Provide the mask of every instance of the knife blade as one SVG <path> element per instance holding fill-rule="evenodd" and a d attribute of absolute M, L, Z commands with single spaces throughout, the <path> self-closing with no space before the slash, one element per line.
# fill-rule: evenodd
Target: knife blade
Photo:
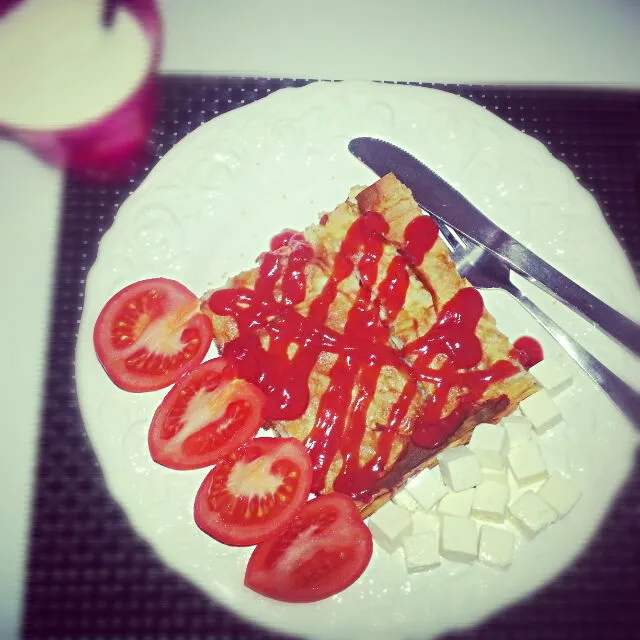
<path fill-rule="evenodd" d="M 505 262 L 515 271 L 579 313 L 637 355 L 640 355 L 640 326 L 590 293 L 543 260 L 493 223 L 458 191 L 411 154 L 386 141 L 368 137 L 359 137 L 351 140 L 348 146 L 350 152 L 379 176 L 391 172 L 412 191 L 415 199 L 423 209 L 486 248 Z"/>

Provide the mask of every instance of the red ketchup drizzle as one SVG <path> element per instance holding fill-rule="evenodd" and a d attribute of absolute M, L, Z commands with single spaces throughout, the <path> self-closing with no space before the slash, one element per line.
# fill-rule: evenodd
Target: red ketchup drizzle
<path fill-rule="evenodd" d="M 435 388 L 424 405 L 413 438 L 418 446 L 435 447 L 463 421 L 471 406 L 491 382 L 511 376 L 518 369 L 506 360 L 482 371 L 467 371 L 479 363 L 483 352 L 474 331 L 484 309 L 481 295 L 472 289 L 463 289 L 444 307 L 433 329 L 399 353 L 389 345 L 389 328 L 380 321 L 377 304 L 383 307 L 390 322 L 397 316 L 404 303 L 409 282 L 408 262 L 398 255 L 391 262 L 384 280 L 379 284 L 376 305 L 371 298 L 389 226 L 381 215 L 370 211 L 352 223 L 334 261 L 333 270 L 321 293 L 311 302 L 304 316 L 293 306 L 306 298 L 306 269 L 314 253 L 301 234 L 287 230 L 271 239 L 270 250 L 259 257 L 259 274 L 253 290 L 241 287 L 216 291 L 207 300 L 212 313 L 234 318 L 239 336 L 224 346 L 224 355 L 235 360 L 240 375 L 258 385 L 267 395 L 266 418 L 270 420 L 293 420 L 303 416 L 309 405 L 309 378 L 321 352 L 337 355 L 329 375 L 329 385 L 320 399 L 315 422 L 305 442 L 314 466 L 313 491 L 322 491 L 331 462 L 340 454 L 343 463 L 333 487 L 356 498 L 366 495 L 385 472 L 396 434 L 406 417 L 420 379 Z M 388 423 L 379 426 L 375 453 L 369 462 L 360 466 L 360 449 L 367 430 L 367 412 L 376 390 L 382 367 L 391 366 L 406 374 L 408 379 L 389 413 Z M 342 334 L 325 327 L 329 309 L 338 294 L 339 284 L 354 273 L 356 266 L 362 283 L 356 302 L 350 310 Z M 403 250 L 412 264 L 420 264 L 437 238 L 437 226 L 424 215 L 407 225 Z M 453 387 L 465 390 L 457 409 L 443 420 L 441 414 Z M 293 357 L 288 355 L 290 345 L 298 345 Z M 412 367 L 401 358 L 413 359 Z M 262 343 L 257 328 L 265 338 Z"/>
<path fill-rule="evenodd" d="M 482 359 L 482 345 L 475 332 L 484 310 L 483 300 L 479 292 L 471 287 L 459 290 L 443 307 L 434 326 L 423 336 L 404 347 L 403 354 L 411 361 L 415 373 L 420 380 L 431 385 L 433 389 L 423 405 L 411 439 L 418 447 L 431 448 L 440 445 L 463 423 L 474 404 L 492 383 L 508 378 L 518 372 L 518 367 L 506 360 L 497 362 L 487 369 L 475 369 Z M 443 413 L 454 388 L 458 393 L 456 409 L 443 419 Z M 443 361 L 442 355 L 448 356 Z"/>
<path fill-rule="evenodd" d="M 304 242 L 304 238 L 302 234 L 294 230 L 286 229 L 272 237 L 270 244 L 270 251 L 276 251 L 281 248 L 297 242 Z"/>
<path fill-rule="evenodd" d="M 404 419 L 417 389 L 415 381 L 410 377 L 398 399 L 391 408 L 389 420 L 379 435 L 375 454 L 369 462 L 360 467 L 360 448 L 367 429 L 366 415 L 377 387 L 378 377 L 383 366 L 390 365 L 402 370 L 407 370 L 398 353 L 388 346 L 389 329 L 380 322 L 378 309 L 371 301 L 370 293 L 361 286 L 358 298 L 349 312 L 343 334 L 344 346 L 331 370 L 329 386 L 321 398 L 315 423 L 305 443 L 311 456 L 314 468 L 313 491 L 320 491 L 324 486 L 329 466 L 339 452 L 344 462 L 333 487 L 356 498 L 364 495 L 383 474 L 397 430 Z M 337 285 L 352 274 L 355 268 L 354 257 L 361 256 L 357 264 L 361 280 L 366 287 L 372 287 L 376 281 L 378 266 L 384 247 L 383 235 L 389 228 L 380 214 L 366 214 L 351 225 L 335 258 L 333 272 L 328 284 L 312 305 L 310 317 L 314 316 L 315 306 L 323 308 L 325 314 L 317 313 L 318 317 L 326 318 L 326 298 L 335 299 Z M 351 401 L 354 387 L 358 390 L 355 400 Z"/>
<path fill-rule="evenodd" d="M 511 354 L 513 358 L 518 360 L 525 369 L 529 369 L 543 360 L 544 356 L 542 347 L 538 341 L 531 337 L 523 336 L 515 341 L 513 345 L 514 347 Z"/>
<path fill-rule="evenodd" d="M 409 273 L 405 266 L 405 260 L 400 256 L 396 256 L 389 265 L 385 279 L 381 282 L 378 288 L 378 301 L 381 307 L 385 310 L 388 322 L 393 322 L 404 305 L 409 284 Z"/>
<path fill-rule="evenodd" d="M 365 494 L 383 474 L 397 430 L 404 419 L 417 389 L 415 380 L 409 377 L 399 397 L 390 410 L 390 418 L 378 438 L 376 453 L 368 463 L 360 467 L 359 452 L 367 427 L 366 414 L 376 389 L 380 371 L 386 364 L 408 373 L 408 366 L 388 343 L 389 331 L 380 321 L 378 311 L 365 288 L 361 287 L 358 299 L 350 311 L 342 334 L 325 327 L 330 306 L 337 296 L 339 283 L 354 273 L 356 257 L 361 280 L 373 287 L 384 246 L 382 235 L 387 231 L 386 221 L 378 214 L 367 214 L 351 225 L 335 259 L 331 275 L 320 294 L 311 302 L 308 314 L 304 317 L 292 306 L 304 299 L 306 290 L 305 270 L 313 256 L 312 250 L 301 235 L 286 230 L 271 241 L 271 250 L 260 256 L 259 276 L 253 290 L 241 287 L 214 292 L 207 301 L 213 313 L 233 317 L 238 329 L 238 337 L 225 345 L 224 355 L 236 361 L 240 375 L 260 386 L 267 396 L 266 418 L 270 420 L 293 420 L 303 415 L 309 404 L 309 377 L 322 351 L 338 355 L 329 375 L 329 386 L 321 398 L 315 422 L 306 442 L 314 467 L 313 491 L 320 491 L 324 486 L 330 464 L 338 453 L 343 457 L 343 466 L 334 484 L 336 489 L 356 497 Z M 399 262 L 398 274 L 390 273 L 386 277 L 385 300 L 399 310 L 404 300 L 403 286 L 406 271 Z M 269 336 L 268 346 L 263 345 L 255 330 L 259 327 Z M 291 359 L 286 355 L 292 343 L 299 346 Z M 352 403 L 352 389 L 357 389 L 357 398 Z"/>
<path fill-rule="evenodd" d="M 406 227 L 404 233 L 404 241 L 403 252 L 414 266 L 419 266 L 423 261 L 425 256 L 436 242 L 438 235 L 438 228 L 435 222 L 427 215 L 422 215 L 414 218 Z"/>
<path fill-rule="evenodd" d="M 412 442 L 419 447 L 428 449 L 437 447 L 446 441 L 449 436 L 463 423 L 472 407 L 472 404 L 468 402 L 461 402 L 448 416 L 434 420 L 429 417 L 431 407 L 425 407 L 425 409 L 417 419 L 412 436 Z"/>
<path fill-rule="evenodd" d="M 415 355 L 419 357 L 413 366 L 419 371 L 437 355 L 442 354 L 447 355 L 454 368 L 471 368 L 478 364 L 482 357 L 482 345 L 474 332 L 485 308 L 480 292 L 472 288 L 465 288 L 458 291 L 454 297 L 444 305 L 434 326 L 423 336 L 405 346 L 404 353 L 407 356 Z"/>

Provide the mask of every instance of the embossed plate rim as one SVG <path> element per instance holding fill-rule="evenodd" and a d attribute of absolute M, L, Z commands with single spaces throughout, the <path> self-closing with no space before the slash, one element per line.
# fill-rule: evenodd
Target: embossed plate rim
<path fill-rule="evenodd" d="M 462 190 L 494 220 L 532 245 L 541 255 L 623 310 L 634 308 L 638 298 L 631 270 L 591 196 L 577 184 L 569 169 L 551 157 L 544 146 L 473 103 L 441 90 L 371 83 L 315 83 L 302 88 L 286 89 L 210 121 L 182 140 L 158 164 L 137 191 L 122 206 L 114 224 L 101 243 L 97 259 L 88 276 L 77 350 L 77 388 L 83 418 L 110 490 L 124 508 L 135 530 L 150 542 L 163 561 L 229 607 L 263 625 L 314 638 L 343 637 L 348 634 L 402 637 L 433 635 L 462 626 L 470 626 L 541 585 L 577 555 L 589 539 L 631 466 L 636 433 L 578 372 L 574 388 L 560 401 L 568 422 L 540 442 L 552 468 L 568 466 L 585 489 L 585 498 L 568 518 L 526 546 L 505 576 L 479 566 L 467 569 L 447 564 L 431 574 L 406 577 L 397 557 L 376 552 L 372 565 L 354 587 L 327 601 L 311 605 L 286 605 L 268 601 L 242 588 L 243 568 L 250 551 L 227 548 L 207 539 L 191 520 L 191 501 L 206 470 L 174 473 L 151 463 L 146 452 L 146 427 L 163 391 L 136 397 L 117 390 L 105 377 L 93 353 L 90 333 L 101 306 L 116 289 L 134 280 L 155 275 L 175 277 L 199 293 L 222 282 L 224 275 L 250 266 L 270 235 L 285 226 L 302 227 L 343 199 L 352 184 L 370 182 L 375 178 L 348 153 L 346 142 L 357 135 L 383 136 L 421 158 Z M 542 341 L 547 351 L 563 355 L 514 302 L 497 293 L 486 301 L 508 334 L 524 329 Z M 566 243 L 565 228 L 577 218 L 583 220 L 578 237 L 586 248 L 597 242 L 602 252 L 587 263 Z M 558 232 L 550 243 L 533 232 L 523 216 L 514 221 L 512 211 L 541 211 Z M 549 313 L 562 320 L 588 345 L 598 346 L 599 335 L 545 300 Z M 638 371 L 638 364 L 612 348 L 606 362 L 628 371 Z M 597 465 L 599 477 L 590 477 L 601 449 L 616 465 Z M 589 435 L 588 450 L 576 449 L 585 433 Z M 605 432 L 600 426 L 601 420 L 613 425 Z M 546 562 L 530 562 L 537 555 Z"/>

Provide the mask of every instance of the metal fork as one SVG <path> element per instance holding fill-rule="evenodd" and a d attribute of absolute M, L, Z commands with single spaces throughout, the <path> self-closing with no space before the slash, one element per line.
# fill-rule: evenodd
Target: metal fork
<path fill-rule="evenodd" d="M 515 298 L 547 331 L 567 352 L 590 377 L 599 385 L 634 424 L 640 425 L 640 394 L 595 358 L 511 282 L 509 267 L 490 252 L 475 243 L 469 238 L 451 229 L 444 223 L 433 217 L 438 224 L 445 243 L 448 245 L 460 274 L 469 280 L 472 285 L 481 289 L 502 289 Z"/>

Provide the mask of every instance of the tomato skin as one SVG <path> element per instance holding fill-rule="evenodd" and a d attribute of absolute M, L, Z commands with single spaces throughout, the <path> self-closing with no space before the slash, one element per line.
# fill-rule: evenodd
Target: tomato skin
<path fill-rule="evenodd" d="M 312 464 L 309 455 L 301 442 L 293 438 L 267 438 L 254 438 L 217 463 L 211 470 L 201 485 L 194 502 L 194 519 L 201 530 L 220 542 L 234 546 L 249 546 L 271 538 L 286 526 L 307 501 L 312 481 Z M 263 493 L 262 497 L 255 494 L 256 488 Z"/>
<path fill-rule="evenodd" d="M 138 393 L 156 390 L 169 386 L 187 371 L 202 362 L 210 346 L 213 336 L 213 329 L 210 319 L 200 312 L 198 298 L 180 282 L 164 278 L 153 278 L 133 283 L 122 289 L 109 299 L 101 311 L 94 327 L 93 338 L 95 351 L 102 366 L 109 377 L 116 385 L 126 391 Z M 171 343 L 171 348 L 159 352 L 157 342 Z"/>
<path fill-rule="evenodd" d="M 347 588 L 360 577 L 368 565 L 373 551 L 372 535 L 362 520 L 353 500 L 344 494 L 333 493 L 320 496 L 308 502 L 280 534 L 257 545 L 250 558 L 245 575 L 245 586 L 269 598 L 290 603 L 310 603 L 327 598 Z"/>
<path fill-rule="evenodd" d="M 161 465 L 178 470 L 194 469 L 209 466 L 254 436 L 262 424 L 264 414 L 265 396 L 255 385 L 237 377 L 235 367 L 224 358 L 217 358 L 205 362 L 183 375 L 165 397 L 155 412 L 149 429 L 148 444 L 152 458 Z"/>

